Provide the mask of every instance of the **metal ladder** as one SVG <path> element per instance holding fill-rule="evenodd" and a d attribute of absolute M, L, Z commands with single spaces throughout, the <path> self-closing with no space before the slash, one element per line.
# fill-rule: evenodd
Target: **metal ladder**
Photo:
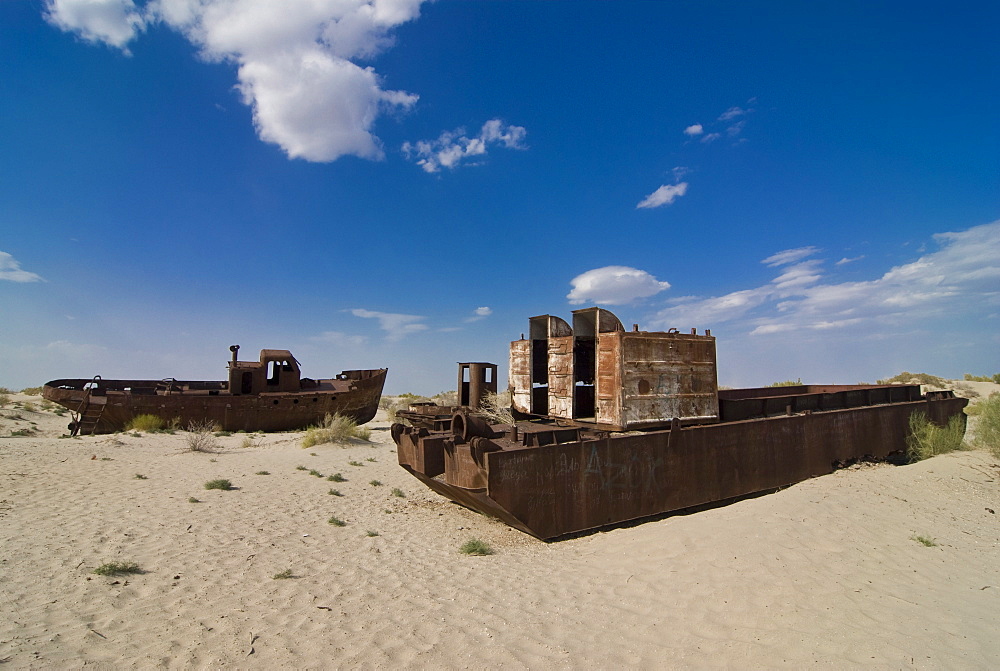
<path fill-rule="evenodd" d="M 102 379 L 100 375 L 95 375 L 91 381 L 84 386 L 86 392 L 73 416 L 73 429 L 71 435 L 93 435 L 106 406 L 106 398 L 101 398 L 99 402 L 95 402 L 92 396 L 92 392 L 98 385 L 98 381 Z"/>

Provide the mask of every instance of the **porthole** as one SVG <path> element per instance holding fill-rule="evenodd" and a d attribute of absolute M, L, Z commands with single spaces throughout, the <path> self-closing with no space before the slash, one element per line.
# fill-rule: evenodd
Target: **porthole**
<path fill-rule="evenodd" d="M 274 405 L 278 405 L 279 401 L 278 400 L 274 400 L 273 403 Z"/>
<path fill-rule="evenodd" d="M 649 382 L 643 378 L 638 381 L 638 393 L 641 395 L 645 395 L 649 393 L 651 388 Z"/>

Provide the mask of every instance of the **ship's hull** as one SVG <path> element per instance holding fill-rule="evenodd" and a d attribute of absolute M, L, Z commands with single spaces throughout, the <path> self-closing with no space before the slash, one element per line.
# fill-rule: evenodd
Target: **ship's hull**
<path fill-rule="evenodd" d="M 396 425 L 393 431 L 400 465 L 438 493 L 472 509 L 497 518 L 536 537 L 544 539 L 771 490 L 827 473 L 856 460 L 905 459 L 910 416 L 921 411 L 937 424 L 946 424 L 953 415 L 964 419 L 965 399 L 942 396 L 840 409 L 803 412 L 694 426 L 680 426 L 643 433 L 614 433 L 534 422 L 495 426 L 474 436 L 455 436 L 456 430 L 436 431 Z"/>
<path fill-rule="evenodd" d="M 43 388 L 43 397 L 82 415 L 76 421 L 86 421 L 85 410 L 94 420 L 84 433 L 111 433 L 123 430 L 135 416 L 147 414 L 156 416 L 185 428 L 192 423 L 209 423 L 230 431 L 279 431 L 298 430 L 321 423 L 327 414 L 338 414 L 349 417 L 360 424 L 370 421 L 376 414 L 386 375 L 386 369 L 358 371 L 346 371 L 333 380 L 318 380 L 312 388 L 295 391 L 239 395 L 229 393 L 226 382 L 202 381 L 98 380 L 68 379 L 49 381 Z"/>

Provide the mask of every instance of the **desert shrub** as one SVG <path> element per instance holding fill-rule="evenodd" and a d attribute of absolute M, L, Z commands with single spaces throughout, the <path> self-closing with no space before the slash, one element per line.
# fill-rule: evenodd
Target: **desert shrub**
<path fill-rule="evenodd" d="M 334 474 L 327 477 L 327 481 L 340 482 L 345 482 L 347 479 L 339 472 Z"/>
<path fill-rule="evenodd" d="M 877 384 L 883 385 L 896 384 L 919 384 L 941 388 L 947 387 L 947 382 L 943 378 L 923 373 L 912 373 L 904 371 L 890 378 L 877 380 Z"/>
<path fill-rule="evenodd" d="M 206 482 L 203 487 L 207 490 L 212 490 L 214 489 L 226 491 L 232 490 L 233 486 L 230 480 L 226 479 L 217 479 Z"/>
<path fill-rule="evenodd" d="M 11 389 L 1 386 L 0 387 L 0 394 L 5 394 L 9 395 L 14 393 Z"/>
<path fill-rule="evenodd" d="M 130 431 L 155 432 L 163 430 L 165 426 L 165 421 L 161 418 L 157 416 L 149 414 L 141 414 L 132 418 L 125 427 L 125 432 Z"/>
<path fill-rule="evenodd" d="M 393 496 L 401 498 L 405 498 L 407 496 L 406 495 L 401 489 L 397 488 L 393 488 L 391 492 Z"/>
<path fill-rule="evenodd" d="M 465 542 L 459 549 L 462 554 L 471 555 L 489 555 L 494 554 L 493 548 L 483 541 L 474 538 Z"/>
<path fill-rule="evenodd" d="M 1000 459 L 1000 394 L 994 394 L 981 401 L 977 405 L 979 419 L 976 427 L 975 446 L 988 449 L 994 457 Z"/>
<path fill-rule="evenodd" d="M 803 384 L 800 377 L 795 380 L 788 380 L 775 382 L 770 384 L 766 385 L 766 387 L 779 387 L 800 386 Z"/>
<path fill-rule="evenodd" d="M 263 446 L 263 437 L 257 436 L 247 435 L 242 438 L 241 447 L 244 448 L 257 448 Z"/>
<path fill-rule="evenodd" d="M 291 569 L 287 569 L 272 576 L 273 579 L 277 580 L 288 579 L 292 579 L 296 577 Z"/>
<path fill-rule="evenodd" d="M 982 382 L 992 382 L 993 380 L 991 377 L 983 375 L 981 376 L 973 375 L 968 373 L 964 373 L 963 380 L 967 381 Z"/>
<path fill-rule="evenodd" d="M 188 447 L 191 451 L 202 452 L 215 452 L 218 447 L 218 444 L 213 433 L 214 425 L 208 421 L 197 422 L 193 421 L 188 424 L 188 432 L 185 438 Z"/>
<path fill-rule="evenodd" d="M 21 407 L 28 412 L 37 412 L 37 407 L 34 403 L 30 402 L 24 402 Z"/>
<path fill-rule="evenodd" d="M 39 386 L 37 387 L 30 387 L 22 389 L 21 393 L 25 395 L 36 396 L 41 396 L 43 387 Z"/>
<path fill-rule="evenodd" d="M 346 522 L 343 520 L 335 516 L 329 517 L 328 523 L 334 526 L 341 527 L 346 526 Z"/>
<path fill-rule="evenodd" d="M 5 407 L 11 403 L 11 399 L 8 393 L 0 391 L 0 407 Z"/>
<path fill-rule="evenodd" d="M 916 535 L 910 538 L 926 547 L 934 547 L 938 545 L 936 541 L 932 537 L 921 535 Z"/>
<path fill-rule="evenodd" d="M 457 391 L 442 391 L 430 398 L 431 400 L 438 405 L 445 406 L 456 406 L 458 403 L 458 395 Z"/>
<path fill-rule="evenodd" d="M 909 434 L 907 438 L 907 454 L 911 461 L 917 461 L 963 448 L 964 427 L 963 418 L 957 415 L 950 418 L 947 426 L 942 427 L 929 420 L 925 413 L 917 411 L 911 414 L 909 421 Z"/>
<path fill-rule="evenodd" d="M 327 414 L 321 426 L 309 428 L 302 440 L 302 448 L 308 448 L 318 444 L 331 443 L 343 443 L 353 438 L 368 441 L 370 437 L 370 431 L 367 427 L 359 426 L 353 419 L 337 414 Z"/>
<path fill-rule="evenodd" d="M 481 415 L 489 422 L 493 424 L 511 424 L 515 421 L 511 411 L 511 395 L 509 391 L 505 391 L 500 393 L 487 392 L 482 398 L 480 407 L 476 412 Z"/>
<path fill-rule="evenodd" d="M 104 576 L 113 576 L 123 574 L 138 574 L 144 572 L 135 562 L 109 562 L 101 565 L 94 569 L 93 573 Z"/>

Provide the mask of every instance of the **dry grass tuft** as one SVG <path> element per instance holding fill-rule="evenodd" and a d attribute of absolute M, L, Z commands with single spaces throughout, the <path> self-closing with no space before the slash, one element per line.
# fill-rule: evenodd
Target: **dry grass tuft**
<path fill-rule="evenodd" d="M 153 432 L 162 431 L 165 427 L 166 423 L 163 419 L 157 416 L 149 414 L 141 414 L 132 418 L 125 427 L 124 431 Z"/>
<path fill-rule="evenodd" d="M 308 448 L 318 444 L 331 443 L 345 443 L 352 439 L 356 439 L 364 441 L 369 441 L 371 433 L 367 427 L 357 425 L 353 419 L 337 414 L 332 415 L 327 414 L 321 426 L 309 428 L 302 440 L 302 448 Z"/>
<path fill-rule="evenodd" d="M 500 393 L 487 392 L 482 399 L 481 406 L 476 412 L 486 418 L 489 423 L 496 424 L 511 424 L 515 422 L 514 418 L 511 411 L 511 395 L 509 391 L 505 391 Z"/>
<path fill-rule="evenodd" d="M 976 404 L 976 413 L 978 417 L 974 442 L 977 447 L 987 449 L 995 458 L 1000 459 L 1000 394 L 994 394 Z"/>

